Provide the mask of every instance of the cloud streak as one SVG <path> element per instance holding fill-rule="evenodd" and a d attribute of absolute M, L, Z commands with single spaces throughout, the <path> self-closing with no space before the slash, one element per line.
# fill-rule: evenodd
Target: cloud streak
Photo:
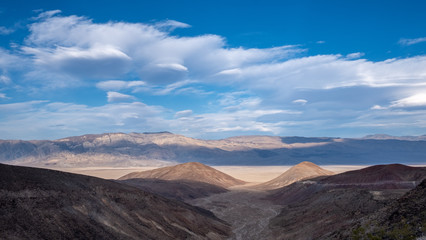
<path fill-rule="evenodd" d="M 424 42 L 426 42 L 426 37 L 422 37 L 420 38 L 416 38 L 408 39 L 406 38 L 400 39 L 398 43 L 405 46 L 408 46 Z"/>

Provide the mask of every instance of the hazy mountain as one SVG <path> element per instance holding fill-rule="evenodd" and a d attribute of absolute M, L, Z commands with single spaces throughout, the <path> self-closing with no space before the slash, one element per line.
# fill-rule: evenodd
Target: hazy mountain
<path fill-rule="evenodd" d="M 358 220 L 373 213 L 379 209 L 389 204 L 417 185 L 426 178 L 426 168 L 410 167 L 398 164 L 374 166 L 331 176 L 326 176 L 300 181 L 279 189 L 272 191 L 268 198 L 274 202 L 284 206 L 279 215 L 271 220 L 270 224 L 273 234 L 272 238 L 281 239 L 330 239 L 332 234 L 338 229 L 346 229 Z"/>
<path fill-rule="evenodd" d="M 408 164 L 425 163 L 426 155 L 426 141 L 395 139 L 354 139 L 256 136 L 245 136 L 235 137 L 219 140 L 203 140 L 191 138 L 166 132 L 159 133 L 114 133 L 86 135 L 50 141 L 42 140 L 27 141 L 13 140 L 0 140 L 0 162 L 20 165 L 54 167 L 118 167 L 141 166 L 166 166 L 186 162 L 200 162 L 211 165 L 292 165 L 304 161 L 309 161 L 319 164 L 377 164 L 398 162 Z"/>
<path fill-rule="evenodd" d="M 133 179 L 121 180 L 119 182 L 133 186 L 146 191 L 161 195 L 167 198 L 176 199 L 181 201 L 185 201 L 209 196 L 215 194 L 223 193 L 229 191 L 225 188 L 221 187 L 215 185 L 202 182 L 195 181 L 181 180 L 169 180 L 153 179 L 135 178 L 131 178 Z"/>
<path fill-rule="evenodd" d="M 200 182 L 207 183 L 209 184 L 226 188 L 231 186 L 244 184 L 245 182 L 241 180 L 235 178 L 213 168 L 197 162 L 191 162 L 169 167 L 165 167 L 141 172 L 136 172 L 130 173 L 118 179 L 120 180 L 135 179 L 139 178 L 150 179 L 173 180 L 182 180 Z"/>
<path fill-rule="evenodd" d="M 264 183 L 255 186 L 256 188 L 268 190 L 266 189 L 275 189 L 283 187 L 291 184 L 298 181 L 309 178 L 326 175 L 331 175 L 335 173 L 324 169 L 310 162 L 305 161 L 294 166 L 276 178 Z"/>
<path fill-rule="evenodd" d="M 2 239 L 223 239 L 231 233 L 228 225 L 214 216 L 211 212 L 177 201 L 170 200 L 138 189 L 124 184 L 92 177 L 61 172 L 51 170 L 12 166 L 0 164 L 0 235 Z"/>
<path fill-rule="evenodd" d="M 365 139 L 384 140 L 398 140 L 415 141 L 426 141 L 426 135 L 416 136 L 393 136 L 385 134 L 376 134 L 372 135 L 368 135 L 362 138 Z"/>

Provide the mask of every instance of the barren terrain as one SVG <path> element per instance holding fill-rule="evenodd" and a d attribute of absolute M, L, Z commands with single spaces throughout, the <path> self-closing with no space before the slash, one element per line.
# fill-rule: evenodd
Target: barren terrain
<path fill-rule="evenodd" d="M 269 221 L 272 218 L 278 215 L 282 206 L 272 204 L 270 201 L 262 199 L 266 196 L 266 192 L 252 189 L 249 185 L 238 186 L 231 188 L 229 192 L 214 195 L 204 198 L 200 198 L 188 201 L 190 204 L 210 210 L 219 218 L 231 224 L 234 234 L 230 239 L 244 240 L 257 239 L 263 239 L 271 233 L 268 227 Z"/>

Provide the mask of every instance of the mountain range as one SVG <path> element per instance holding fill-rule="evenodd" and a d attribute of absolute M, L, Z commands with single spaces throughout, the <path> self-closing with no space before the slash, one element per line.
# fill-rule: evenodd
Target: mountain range
<path fill-rule="evenodd" d="M 17 140 L 0 140 L 0 162 L 9 164 L 57 168 L 70 167 L 102 167 L 165 166 L 188 162 L 199 162 L 210 165 L 293 165 L 303 161 L 309 161 L 319 164 L 382 164 L 387 163 L 424 164 L 426 157 L 426 142 L 423 136 L 410 138 L 406 137 L 401 138 L 378 135 L 355 139 L 350 138 L 288 137 L 262 136 L 246 136 L 234 137 L 218 140 L 204 140 L 191 138 L 166 132 L 158 133 L 118 133 L 92 134 L 53 140 L 33 140 L 29 141 Z"/>

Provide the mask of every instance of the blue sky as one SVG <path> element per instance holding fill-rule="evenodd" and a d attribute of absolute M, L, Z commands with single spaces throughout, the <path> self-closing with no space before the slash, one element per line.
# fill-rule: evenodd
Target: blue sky
<path fill-rule="evenodd" d="M 7 1 L 0 2 L 0 139 L 52 139 L 89 133 L 167 131 L 199 138 L 214 139 L 237 135 L 262 134 L 262 135 L 360 137 L 368 134 L 383 133 L 394 135 L 426 135 L 426 3 L 422 1 L 191 1 L 46 1 Z"/>

